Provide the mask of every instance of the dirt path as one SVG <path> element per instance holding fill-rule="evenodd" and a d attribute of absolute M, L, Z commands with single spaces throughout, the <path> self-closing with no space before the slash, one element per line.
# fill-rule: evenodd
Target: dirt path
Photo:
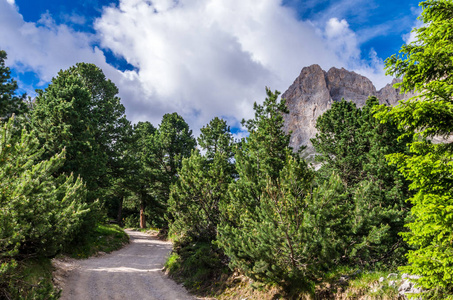
<path fill-rule="evenodd" d="M 61 299 L 65 300 L 112 299 L 126 300 L 130 299 L 139 300 L 145 299 L 156 300 L 187 300 L 197 299 L 186 292 L 184 288 L 165 276 L 162 271 L 163 266 L 172 246 L 170 242 L 159 241 L 156 237 L 139 232 L 125 230 L 131 238 L 131 243 L 120 250 L 104 256 L 78 261 L 76 266 L 69 274 L 65 282 Z"/>

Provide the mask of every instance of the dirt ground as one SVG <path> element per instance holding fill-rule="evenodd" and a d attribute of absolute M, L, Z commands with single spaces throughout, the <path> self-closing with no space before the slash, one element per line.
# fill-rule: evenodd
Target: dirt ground
<path fill-rule="evenodd" d="M 80 261 L 72 260 L 59 261 L 53 262 L 57 269 L 57 282 L 63 290 L 61 299 L 65 300 L 112 299 L 126 300 L 130 299 L 171 300 L 186 300 L 199 299 L 188 294 L 186 290 L 165 275 L 162 271 L 164 263 L 172 248 L 172 243 L 158 240 L 156 236 L 151 236 L 144 233 L 126 230 L 131 240 L 130 244 L 118 251 L 105 255 Z"/>

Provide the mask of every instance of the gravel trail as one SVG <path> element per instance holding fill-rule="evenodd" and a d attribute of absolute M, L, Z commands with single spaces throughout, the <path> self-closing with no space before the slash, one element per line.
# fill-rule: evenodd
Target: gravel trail
<path fill-rule="evenodd" d="M 86 300 L 91 299 L 102 300 L 106 299 L 137 300 L 147 299 L 154 300 L 190 300 L 197 299 L 187 293 L 185 289 L 163 274 L 162 269 L 166 259 L 172 248 L 172 243 L 159 240 L 154 236 L 139 232 L 126 230 L 130 237 L 130 244 L 119 250 L 104 256 L 77 261 L 75 268 L 69 273 L 64 286 L 61 299 L 66 300 Z"/>

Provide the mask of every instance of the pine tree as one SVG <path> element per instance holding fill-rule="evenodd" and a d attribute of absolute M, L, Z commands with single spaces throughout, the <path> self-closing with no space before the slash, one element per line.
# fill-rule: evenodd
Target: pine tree
<path fill-rule="evenodd" d="M 294 156 L 289 145 L 289 136 L 283 130 L 283 115 L 287 110 L 284 100 L 278 100 L 279 93 L 267 90 L 268 96 L 262 105 L 255 104 L 255 118 L 244 123 L 248 128 L 250 135 L 236 150 L 235 157 L 239 180 L 229 185 L 230 197 L 221 204 L 222 219 L 218 229 L 219 233 L 218 242 L 230 259 L 231 266 L 238 269 L 257 281 L 280 285 L 288 295 L 304 290 L 313 292 L 315 280 L 336 261 L 339 255 L 338 250 L 342 242 L 333 228 L 342 227 L 345 211 L 342 205 L 343 186 L 337 177 L 333 176 L 331 181 L 318 188 L 312 188 L 313 173 L 299 156 Z"/>
<path fill-rule="evenodd" d="M 170 187 L 178 178 L 178 171 L 182 166 L 182 160 L 190 156 L 196 145 L 196 140 L 192 135 L 192 131 L 182 117 L 175 113 L 164 115 L 161 123 L 155 133 L 153 139 L 153 150 L 152 155 L 149 160 L 148 167 L 155 171 L 155 183 L 153 187 L 153 196 L 157 201 L 161 216 L 166 213 L 168 206 L 168 200 L 170 196 Z M 161 225 L 167 225 L 165 223 Z M 166 216 L 170 217 L 171 215 Z"/>
<path fill-rule="evenodd" d="M 233 155 L 232 150 L 233 140 L 230 130 L 225 121 L 216 117 L 206 126 L 201 129 L 201 134 L 198 140 L 201 150 L 206 152 L 202 156 L 198 150 L 193 151 L 191 157 L 182 160 L 182 166 L 178 174 L 178 180 L 172 185 L 169 203 L 169 211 L 173 217 L 170 226 L 170 231 L 195 241 L 201 241 L 210 242 L 216 239 L 217 233 L 217 227 L 220 221 L 219 203 L 228 195 L 228 186 L 234 178 L 234 166 L 231 160 Z"/>
<path fill-rule="evenodd" d="M 407 249 L 398 233 L 403 230 L 404 222 L 408 215 L 409 207 L 405 200 L 408 196 L 408 184 L 394 166 L 389 166 L 384 155 L 397 151 L 407 151 L 406 143 L 409 139 L 397 140 L 402 133 L 394 123 L 381 124 L 374 116 L 374 111 L 379 104 L 377 98 L 371 96 L 361 110 L 352 102 L 341 101 L 333 103 L 332 108 L 319 117 L 316 125 L 318 133 L 312 142 L 318 154 L 316 160 L 322 164 L 317 177 L 327 179 L 333 173 L 338 174 L 345 186 L 348 196 L 345 204 L 350 207 L 349 229 L 344 232 L 345 245 L 344 254 L 351 261 L 344 261 L 351 264 L 372 265 L 383 261 L 388 264 L 396 264 L 401 263 L 402 253 Z"/>
<path fill-rule="evenodd" d="M 128 153 L 129 169 L 130 173 L 127 184 L 129 188 L 135 195 L 139 208 L 139 224 L 140 228 L 146 228 L 146 208 L 152 205 L 152 209 L 156 211 L 154 220 L 148 220 L 156 225 L 162 225 L 165 211 L 155 198 L 153 190 L 158 176 L 160 174 L 160 170 L 156 168 L 152 160 L 155 152 L 154 136 L 156 129 L 150 122 L 139 122 L 134 127 L 132 142 L 129 146 Z"/>
<path fill-rule="evenodd" d="M 28 133 L 25 129 L 21 130 L 14 125 L 14 117 L 7 122 L 0 127 L 0 272 L 0 294 L 9 294 L 8 289 L 15 284 L 14 269 L 16 265 L 15 261 L 31 256 L 53 256 L 77 235 L 83 220 L 88 212 L 88 206 L 84 204 L 86 192 L 80 177 L 76 181 L 72 175 L 55 177 L 53 175 L 64 163 L 64 150 L 48 160 L 40 160 L 43 151 L 33 133 Z"/>
<path fill-rule="evenodd" d="M 0 50 L 0 120 L 9 118 L 14 114 L 18 115 L 27 112 L 28 108 L 25 102 L 26 94 L 19 96 L 15 94 L 18 88 L 17 82 L 11 78 L 11 73 L 9 68 L 5 64 L 5 60 L 7 59 L 7 55 L 5 51 Z"/>
<path fill-rule="evenodd" d="M 321 172 L 326 179 L 334 172 L 339 175 L 346 187 L 355 185 L 360 179 L 362 168 L 363 156 L 366 151 L 368 146 L 366 142 L 360 134 L 358 134 L 359 129 L 362 125 L 361 114 L 361 110 L 356 107 L 355 103 L 342 99 L 342 101 L 333 103 L 331 108 L 316 120 L 316 128 L 318 132 L 315 138 L 311 141 L 317 153 L 315 160 L 322 164 Z"/>
<path fill-rule="evenodd" d="M 97 198 L 104 196 L 110 184 L 108 180 L 111 173 L 111 166 L 119 154 L 115 147 L 123 136 L 122 132 L 130 125 L 124 114 L 124 108 L 116 95 L 119 91 L 112 82 L 106 79 L 102 71 L 93 64 L 80 63 L 75 66 L 60 72 L 52 81 L 45 91 L 39 90 L 31 117 L 32 128 L 36 131 L 45 151 L 45 157 L 49 158 L 66 148 L 66 161 L 59 174 L 63 173 L 80 175 L 86 183 L 89 191 L 88 200 L 93 201 Z"/>

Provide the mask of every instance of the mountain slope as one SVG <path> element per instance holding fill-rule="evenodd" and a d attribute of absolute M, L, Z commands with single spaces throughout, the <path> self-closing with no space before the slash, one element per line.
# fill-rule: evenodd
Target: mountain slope
<path fill-rule="evenodd" d="M 315 125 L 316 119 L 331 107 L 333 101 L 341 101 L 342 98 L 356 103 L 358 107 L 364 106 L 366 99 L 370 96 L 376 96 L 382 104 L 395 105 L 401 100 L 410 98 L 415 95 L 413 93 L 401 94 L 399 90 L 393 88 L 393 84 L 399 81 L 395 78 L 392 83 L 387 85 L 378 91 L 369 79 L 364 76 L 358 74 L 344 69 L 332 68 L 327 72 L 321 69 L 320 65 L 311 65 L 311 66 L 303 68 L 299 76 L 282 96 L 286 100 L 288 108 L 290 112 L 285 118 L 285 128 L 286 132 L 292 132 L 290 145 L 297 151 L 302 145 L 311 146 L 310 139 L 315 137 L 316 131 Z"/>

